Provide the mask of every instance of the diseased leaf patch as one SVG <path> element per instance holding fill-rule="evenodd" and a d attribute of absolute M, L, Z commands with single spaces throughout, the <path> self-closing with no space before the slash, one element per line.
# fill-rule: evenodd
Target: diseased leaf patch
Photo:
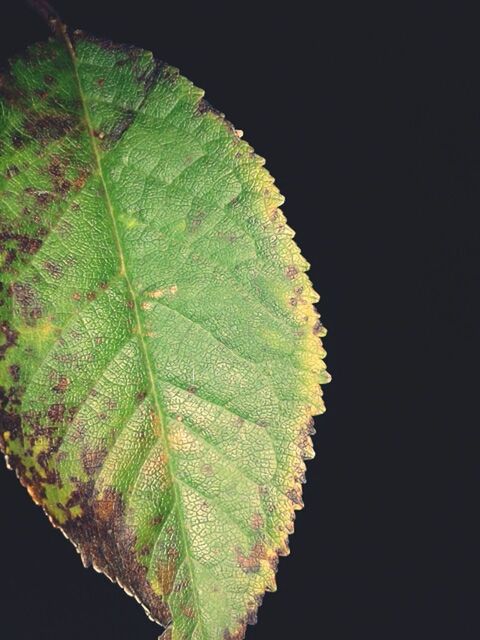
<path fill-rule="evenodd" d="M 324 411 L 319 384 L 327 381 L 320 338 L 326 333 L 312 304 L 318 300 L 305 273 L 307 267 L 279 208 L 283 200 L 260 159 L 232 126 L 203 100 L 203 93 L 167 64 L 157 63 L 149 52 L 99 41 L 77 31 L 72 39 L 59 27 L 60 38 L 34 46 L 1 77 L 0 144 L 0 446 L 30 495 L 76 546 L 86 566 L 93 565 L 137 598 L 153 619 L 167 627 L 164 637 L 170 640 L 209 640 L 243 638 L 247 623 L 253 623 L 265 590 L 274 590 L 278 556 L 288 554 L 288 535 L 293 532 L 294 510 L 302 508 L 301 485 L 305 480 L 305 459 L 312 457 L 313 416 Z"/>

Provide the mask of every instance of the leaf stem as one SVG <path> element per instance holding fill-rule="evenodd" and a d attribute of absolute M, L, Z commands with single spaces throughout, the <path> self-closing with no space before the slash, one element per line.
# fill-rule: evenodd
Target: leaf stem
<path fill-rule="evenodd" d="M 65 31 L 66 27 L 56 9 L 46 0 L 27 0 L 28 5 L 47 23 L 54 34 L 59 35 Z"/>

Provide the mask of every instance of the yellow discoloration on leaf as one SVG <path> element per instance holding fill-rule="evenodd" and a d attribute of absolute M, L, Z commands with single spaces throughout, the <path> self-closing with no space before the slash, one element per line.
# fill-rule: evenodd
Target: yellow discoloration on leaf
<path fill-rule="evenodd" d="M 50 318 L 44 318 L 46 319 L 41 319 L 32 325 L 23 324 L 19 329 L 24 339 L 33 342 L 48 342 L 55 336 L 59 328 L 59 327 L 54 324 Z"/>

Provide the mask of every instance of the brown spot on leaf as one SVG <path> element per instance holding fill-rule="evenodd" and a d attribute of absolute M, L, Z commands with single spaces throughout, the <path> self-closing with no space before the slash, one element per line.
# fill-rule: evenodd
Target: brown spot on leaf
<path fill-rule="evenodd" d="M 313 334 L 315 335 L 319 335 L 324 329 L 324 327 L 321 321 L 319 320 L 317 320 L 312 329 Z"/>
<path fill-rule="evenodd" d="M 172 628 L 171 626 L 166 629 L 165 630 L 160 637 L 159 640 L 172 640 L 173 638 L 173 626 Z"/>
<path fill-rule="evenodd" d="M 23 253 L 34 255 L 40 248 L 42 244 L 42 240 L 38 238 L 34 238 L 17 233 L 6 231 L 0 232 L 0 251 L 5 251 L 5 247 L 4 243 L 9 242 L 15 243 L 17 250 Z M 6 251 L 14 251 L 10 249 Z"/>
<path fill-rule="evenodd" d="M 15 149 L 19 149 L 24 145 L 25 141 L 24 137 L 20 134 L 16 133 L 11 136 L 11 141 L 12 145 Z"/>
<path fill-rule="evenodd" d="M 13 329 L 6 320 L 0 323 L 0 333 L 3 334 L 4 341 L 0 346 L 0 360 L 4 359 L 6 353 L 8 349 L 14 346 L 17 342 L 18 337 L 18 333 Z"/>
<path fill-rule="evenodd" d="M 81 170 L 78 176 L 74 179 L 72 184 L 76 190 L 80 190 L 81 189 L 85 186 L 86 180 L 88 176 L 88 172 L 85 170 Z M 72 204 L 72 209 L 77 208 L 75 209 L 79 209 L 78 203 L 74 208 Z"/>
<path fill-rule="evenodd" d="M 44 269 L 55 279 L 59 279 L 60 278 L 62 274 L 62 270 L 60 266 L 58 264 L 51 261 L 45 261 L 43 264 Z"/>
<path fill-rule="evenodd" d="M 42 241 L 38 238 L 31 238 L 24 236 L 19 239 L 19 247 L 21 251 L 28 254 L 33 255 L 38 252 L 42 245 Z"/>
<path fill-rule="evenodd" d="M 99 449 L 85 448 L 82 455 L 82 460 L 83 466 L 86 472 L 89 476 L 93 476 L 98 472 L 102 465 L 108 453 L 106 449 Z"/>
<path fill-rule="evenodd" d="M 8 443 L 5 438 L 7 433 L 9 439 L 17 440 L 21 432 L 21 419 L 19 415 L 15 413 L 5 411 L 0 405 L 0 449 L 5 453 Z M 12 460 L 8 459 L 13 468 Z"/>
<path fill-rule="evenodd" d="M 160 562 L 157 572 L 157 577 L 161 592 L 164 595 L 169 595 L 172 591 L 172 590 L 176 575 L 176 564 L 174 559 L 167 559 L 167 561 Z"/>
<path fill-rule="evenodd" d="M 189 606 L 186 606 L 182 607 L 182 614 L 188 618 L 192 619 L 195 617 L 195 613 L 193 608 Z"/>
<path fill-rule="evenodd" d="M 32 287 L 27 283 L 18 283 L 18 282 L 11 285 L 12 294 L 16 302 L 19 306 L 22 315 L 26 320 L 37 319 L 41 316 L 42 312 L 37 296 Z"/>
<path fill-rule="evenodd" d="M 50 421 L 54 423 L 59 423 L 63 421 L 65 414 L 65 405 L 60 403 L 56 403 L 51 405 L 47 411 L 47 415 Z"/>
<path fill-rule="evenodd" d="M 20 376 L 20 368 L 18 364 L 13 364 L 9 366 L 9 373 L 12 378 L 14 382 L 19 382 Z"/>
<path fill-rule="evenodd" d="M 135 117 L 135 113 L 132 111 L 126 111 L 122 117 L 118 118 L 114 126 L 109 130 L 108 139 L 110 144 L 117 142 L 121 138 L 123 134 L 129 127 L 132 123 Z"/>
<path fill-rule="evenodd" d="M 54 194 L 48 191 L 43 190 L 39 190 L 32 187 L 27 187 L 24 192 L 35 199 L 35 205 L 40 208 L 45 208 L 51 204 L 55 200 Z"/>
<path fill-rule="evenodd" d="M 261 528 L 263 525 L 263 518 L 261 514 L 257 513 L 255 513 L 252 517 L 251 523 L 253 528 L 257 530 Z"/>
<path fill-rule="evenodd" d="M 287 267 L 286 272 L 286 276 L 291 280 L 293 280 L 298 274 L 298 270 L 296 266 L 292 265 L 291 265 Z"/>
<path fill-rule="evenodd" d="M 310 417 L 307 422 L 305 426 L 306 426 L 306 430 L 309 435 L 314 435 L 316 432 L 314 425 L 315 423 L 313 417 Z"/>
<path fill-rule="evenodd" d="M 64 393 L 68 388 L 70 384 L 70 382 L 68 378 L 64 376 L 60 376 L 58 383 L 53 387 L 53 390 L 57 393 Z"/>
<path fill-rule="evenodd" d="M 43 115 L 35 119 L 26 121 L 24 127 L 29 136 L 38 141 L 43 145 L 56 140 L 60 139 L 73 129 L 75 122 L 73 116 L 64 115 L 51 114 L 47 115 Z"/>
<path fill-rule="evenodd" d="M 147 578 L 147 568 L 140 563 L 138 552 L 136 536 L 126 520 L 124 500 L 114 488 L 107 488 L 100 493 L 95 489 L 93 480 L 85 484 L 77 483 L 75 501 L 82 511 L 82 515 L 78 517 L 70 517 L 62 527 L 78 548 L 85 566 L 93 565 L 113 580 L 119 582 L 142 601 L 154 619 L 166 627 L 171 621 L 171 615 L 167 606 L 153 590 Z"/>
<path fill-rule="evenodd" d="M 240 568 L 246 573 L 257 573 L 260 569 L 260 564 L 261 560 L 265 558 L 265 548 L 263 544 L 259 542 L 256 542 L 251 551 L 247 556 L 243 554 L 240 550 L 237 550 L 237 561 Z"/>
<path fill-rule="evenodd" d="M 5 177 L 6 179 L 10 179 L 18 175 L 20 171 L 19 172 L 19 168 L 15 165 L 8 166 L 5 172 Z"/>
<path fill-rule="evenodd" d="M 234 631 L 225 630 L 223 636 L 224 640 L 243 640 L 246 632 L 246 621 L 244 622 L 242 621 L 238 629 Z"/>
<path fill-rule="evenodd" d="M 301 492 L 301 490 L 297 488 L 288 491 L 286 495 L 294 504 L 295 505 L 299 507 L 304 507 Z"/>
<path fill-rule="evenodd" d="M 199 102 L 196 109 L 198 114 L 202 115 L 206 113 L 212 113 L 224 119 L 224 114 L 213 107 L 206 99 L 202 98 Z"/>
<path fill-rule="evenodd" d="M 206 213 L 203 211 L 195 211 L 189 217 L 188 226 L 190 231 L 194 232 L 198 230 L 203 223 L 206 217 Z"/>

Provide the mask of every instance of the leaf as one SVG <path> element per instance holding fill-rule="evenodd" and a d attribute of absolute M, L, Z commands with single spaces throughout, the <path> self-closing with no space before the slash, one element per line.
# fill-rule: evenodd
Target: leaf
<path fill-rule="evenodd" d="M 278 207 L 284 202 L 263 164 L 232 126 L 203 100 L 203 93 L 168 65 L 156 62 L 149 52 L 97 40 L 76 31 L 72 39 L 60 28 L 60 37 L 31 47 L 1 79 L 0 180 L 1 320 L 0 324 L 1 446 L 9 463 L 36 502 L 76 546 L 86 567 L 92 565 L 137 598 L 152 618 L 167 627 L 167 640 L 207 640 L 243 638 L 246 624 L 253 623 L 265 590 L 274 590 L 278 555 L 286 555 L 295 511 L 300 508 L 306 458 L 312 458 L 312 416 L 323 411 L 319 382 L 327 382 L 320 339 L 325 332 L 312 305 L 318 300 L 305 273 L 307 266 Z"/>

